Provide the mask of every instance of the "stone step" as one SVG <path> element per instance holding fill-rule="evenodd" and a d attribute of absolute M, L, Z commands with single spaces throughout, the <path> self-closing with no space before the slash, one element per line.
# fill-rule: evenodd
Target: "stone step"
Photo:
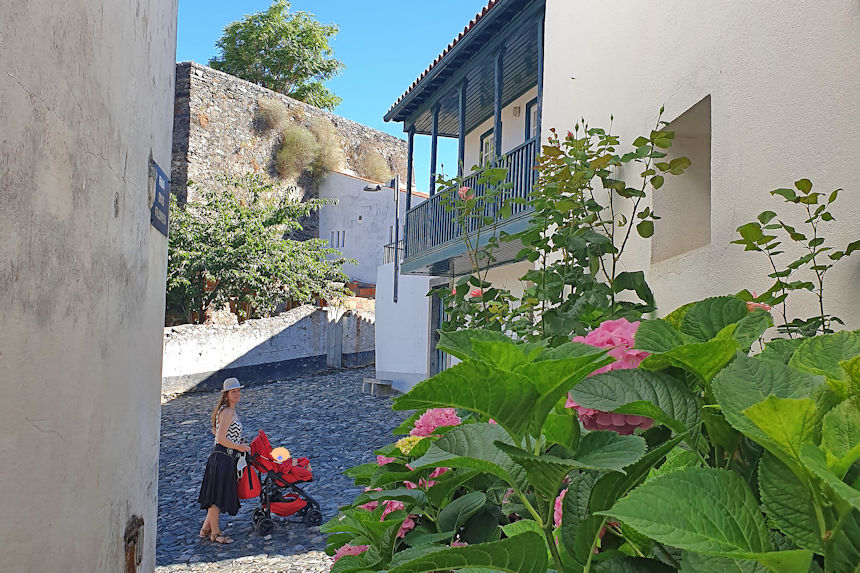
<path fill-rule="evenodd" d="M 377 397 L 382 397 L 391 395 L 394 392 L 392 388 L 392 381 L 388 380 L 373 378 L 364 378 L 362 385 L 362 393 L 368 393 L 372 396 Z"/>

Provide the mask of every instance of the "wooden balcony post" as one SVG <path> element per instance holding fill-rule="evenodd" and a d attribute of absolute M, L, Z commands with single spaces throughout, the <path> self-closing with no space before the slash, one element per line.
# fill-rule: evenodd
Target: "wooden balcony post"
<path fill-rule="evenodd" d="M 459 89 L 459 104 L 458 125 L 459 129 L 458 148 L 458 176 L 463 177 L 465 172 L 465 158 L 466 102 L 466 93 L 468 81 L 464 78 Z"/>
<path fill-rule="evenodd" d="M 438 103 L 434 105 L 432 112 L 431 155 L 430 176 L 430 183 L 429 192 L 430 196 L 435 195 L 437 158 L 438 136 L 438 124 L 440 108 L 440 104 Z"/>
<path fill-rule="evenodd" d="M 408 212 L 411 208 L 412 191 L 413 177 L 413 167 L 414 145 L 415 128 L 414 125 L 410 125 L 408 129 L 407 158 L 406 189 L 406 203 L 405 208 Z"/>
<path fill-rule="evenodd" d="M 544 31 L 545 15 L 541 12 L 537 25 L 537 94 L 536 99 L 537 115 L 536 119 L 537 127 L 536 131 L 538 139 L 538 149 L 540 149 L 541 132 L 542 124 L 543 79 L 544 73 Z"/>
<path fill-rule="evenodd" d="M 494 104 L 494 154 L 496 158 L 501 157 L 502 143 L 502 104 L 503 82 L 503 65 L 504 61 L 505 47 L 502 45 L 495 59 L 494 80 L 495 85 Z"/>

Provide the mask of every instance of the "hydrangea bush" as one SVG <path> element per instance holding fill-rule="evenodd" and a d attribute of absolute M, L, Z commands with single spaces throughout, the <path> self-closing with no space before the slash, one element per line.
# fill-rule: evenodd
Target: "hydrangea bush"
<path fill-rule="evenodd" d="M 611 320 L 576 340 L 550 349 L 545 342 L 523 343 L 484 329 L 444 333 L 438 346 L 462 361 L 394 400 L 394 408 L 416 411 L 394 434 L 404 437 L 376 452 L 378 460 L 348 470 L 348 475 L 367 490 L 325 525 L 334 572 L 385 571 L 392 573 L 469 570 L 538 573 L 549 571 L 603 572 L 724 571 L 799 573 L 855 571 L 860 559 L 860 332 L 842 332 L 803 339 L 771 341 L 755 354 L 749 350 L 773 322 L 766 310 L 732 295 L 689 304 L 660 320 Z"/>

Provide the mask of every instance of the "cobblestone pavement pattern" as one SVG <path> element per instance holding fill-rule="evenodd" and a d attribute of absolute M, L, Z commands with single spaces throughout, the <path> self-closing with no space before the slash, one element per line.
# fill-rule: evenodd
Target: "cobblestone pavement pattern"
<path fill-rule="evenodd" d="M 309 527 L 290 518 L 275 518 L 276 527 L 269 536 L 261 537 L 253 531 L 251 514 L 258 500 L 244 500 L 237 516 L 221 515 L 221 528 L 236 542 L 223 546 L 197 536 L 205 514 L 197 504 L 200 482 L 213 441 L 208 419 L 217 400 L 217 392 L 182 395 L 162 405 L 156 573 L 192 572 L 319 573 L 330 570 L 331 559 L 324 554 L 325 537 L 317 527 Z M 361 393 L 361 378 L 374 376 L 373 368 L 348 370 L 245 388 L 239 408 L 246 439 L 251 439 L 260 428 L 268 434 L 273 446 L 285 446 L 294 456 L 310 458 L 315 479 L 305 490 L 320 502 L 325 520 L 336 514 L 338 507 L 350 502 L 361 491 L 342 472 L 349 467 L 375 460 L 372 451 L 394 440 L 391 432 L 409 413 L 390 410 L 390 399 L 372 397 Z"/>

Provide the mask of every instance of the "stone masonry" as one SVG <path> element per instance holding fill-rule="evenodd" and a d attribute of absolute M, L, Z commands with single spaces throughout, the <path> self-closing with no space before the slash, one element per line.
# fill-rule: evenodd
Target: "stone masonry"
<path fill-rule="evenodd" d="M 280 134 L 265 127 L 258 117 L 260 98 L 272 98 L 282 101 L 291 115 L 305 121 L 321 115 L 330 121 L 342 139 L 342 147 L 347 160 L 346 170 L 350 171 L 357 154 L 373 149 L 387 159 L 391 168 L 405 179 L 406 163 L 406 142 L 400 139 L 230 75 L 193 62 L 183 62 L 176 65 L 176 90 L 175 97 L 171 189 L 182 201 L 194 198 L 188 196 L 187 181 L 218 189 L 223 188 L 218 176 L 238 176 L 246 174 L 259 174 L 282 190 L 301 198 L 317 197 L 316 184 L 309 176 L 302 176 L 296 181 L 282 182 L 275 169 L 274 160 L 280 141 Z M 298 239 L 318 236 L 318 211 L 308 220 L 302 221 L 305 236 Z"/>

